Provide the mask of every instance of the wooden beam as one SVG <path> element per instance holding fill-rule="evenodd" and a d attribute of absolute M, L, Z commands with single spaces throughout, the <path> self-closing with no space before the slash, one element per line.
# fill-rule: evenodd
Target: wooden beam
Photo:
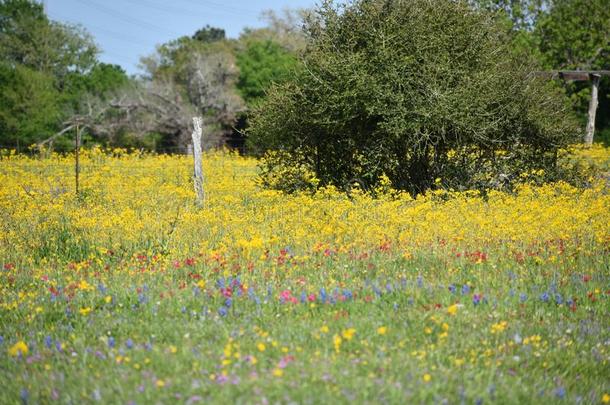
<path fill-rule="evenodd" d="M 553 71 L 540 71 L 534 72 L 534 75 L 546 78 L 554 79 L 559 78 L 568 81 L 586 81 L 593 80 L 593 76 L 597 76 L 601 77 L 606 76 L 610 76 L 610 70 L 589 70 L 585 71 L 575 70 L 555 70 Z"/>

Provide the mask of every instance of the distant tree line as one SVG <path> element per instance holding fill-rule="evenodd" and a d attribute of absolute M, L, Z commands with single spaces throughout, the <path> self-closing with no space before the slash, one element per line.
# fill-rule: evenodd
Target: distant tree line
<path fill-rule="evenodd" d="M 99 61 L 99 49 L 92 38 L 83 28 L 50 20 L 39 3 L 29 0 L 0 0 L 0 146 L 24 150 L 37 143 L 58 150 L 70 150 L 73 146 L 76 127 L 82 130 L 85 143 L 118 146 L 131 146 L 170 152 L 186 151 L 190 136 L 192 116 L 198 115 L 204 118 L 205 131 L 204 146 L 211 147 L 224 145 L 243 146 L 242 130 L 246 127 L 249 108 L 260 102 L 271 82 L 284 80 L 298 62 L 297 53 L 304 45 L 304 39 L 298 28 L 300 17 L 297 11 L 288 11 L 282 15 L 266 12 L 267 27 L 259 29 L 245 29 L 238 39 L 227 39 L 223 29 L 206 25 L 189 37 L 185 36 L 159 46 L 154 54 L 141 58 L 142 75 L 129 78 L 120 66 L 106 64 Z"/>
<path fill-rule="evenodd" d="M 0 147 L 27 149 L 30 145 L 43 143 L 57 150 L 69 150 L 73 143 L 73 131 L 78 126 L 83 132 L 85 143 L 148 148 L 160 151 L 184 151 L 188 143 L 192 115 L 204 117 L 205 146 L 244 146 L 244 133 L 249 134 L 248 150 L 257 154 L 279 146 L 282 125 L 292 125 L 288 116 L 278 123 L 277 132 L 249 131 L 256 110 L 269 103 L 269 93 L 276 94 L 279 85 L 294 86 L 294 79 L 311 74 L 313 48 L 328 31 L 315 31 L 311 11 L 294 11 L 283 14 L 265 13 L 267 27 L 259 29 L 245 29 L 238 39 L 227 39 L 223 29 L 206 25 L 194 33 L 159 46 L 155 53 L 141 58 L 142 75 L 130 78 L 121 67 L 99 62 L 100 51 L 92 37 L 81 27 L 52 21 L 37 2 L 29 0 L 0 0 Z M 489 13 L 505 33 L 503 51 L 526 56 L 523 60 L 534 61 L 538 69 L 610 69 L 610 10 L 607 0 L 464 0 L 456 2 L 469 9 Z M 610 140 L 610 79 L 605 78 L 601 81 L 596 140 Z M 559 83 L 562 92 L 571 99 L 573 110 L 583 126 L 590 91 L 588 83 Z M 388 49 L 386 59 L 377 61 L 388 66 L 426 66 L 422 59 L 392 60 L 402 52 Z M 364 105 L 365 82 L 362 97 L 341 100 L 354 108 L 375 109 L 374 103 Z M 356 2 L 378 7 L 404 4 L 399 0 L 368 0 Z M 342 62 L 345 69 L 357 68 L 347 59 L 337 61 L 337 69 Z M 363 120 L 359 129 L 364 136 L 370 132 Z M 379 38 L 370 44 L 371 49 L 384 45 Z M 359 83 L 351 82 L 344 85 L 356 92 Z M 348 71 L 336 71 L 337 77 L 349 78 Z M 320 8 L 328 10 L 335 2 L 325 1 Z M 372 40 L 371 31 L 357 41 Z M 328 93 L 327 101 L 333 100 L 333 93 Z M 413 120 L 404 120 L 409 125 L 416 125 Z M 321 77 L 322 83 L 333 78 Z M 330 154 L 324 157 L 333 161 L 334 157 Z"/>

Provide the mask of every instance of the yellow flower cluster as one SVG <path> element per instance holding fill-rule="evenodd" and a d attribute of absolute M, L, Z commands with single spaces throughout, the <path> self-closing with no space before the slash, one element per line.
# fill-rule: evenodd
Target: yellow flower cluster
<path fill-rule="evenodd" d="M 237 254 L 245 260 L 255 262 L 264 258 L 265 251 L 277 251 L 289 247 L 299 260 L 314 252 L 349 252 L 370 249 L 394 249 L 407 258 L 422 250 L 438 253 L 482 251 L 488 246 L 503 246 L 506 252 L 521 251 L 553 242 L 556 249 L 562 249 L 574 242 L 584 251 L 607 246 L 609 241 L 610 197 L 605 182 L 599 181 L 583 191 L 560 182 L 539 187 L 524 185 L 514 194 L 492 192 L 484 198 L 473 192 L 434 192 L 414 199 L 405 194 L 392 192 L 375 199 L 355 191 L 349 198 L 331 187 L 317 193 L 286 196 L 278 192 L 259 188 L 256 183 L 256 160 L 225 152 L 207 153 L 204 158 L 206 204 L 202 210 L 194 203 L 195 195 L 192 183 L 192 159 L 187 156 L 146 155 L 116 151 L 110 154 L 94 148 L 81 156 L 80 195 L 75 197 L 74 157 L 54 154 L 44 159 L 5 154 L 0 160 L 0 209 L 3 228 L 0 238 L 0 255 L 10 261 L 40 263 L 72 259 L 75 272 L 106 255 L 136 256 L 141 254 L 154 259 Z M 610 151 L 598 148 L 593 150 L 596 162 L 610 157 Z M 92 286 L 80 283 L 79 289 L 87 292 Z M 486 256 L 478 254 L 473 262 L 484 260 Z"/>

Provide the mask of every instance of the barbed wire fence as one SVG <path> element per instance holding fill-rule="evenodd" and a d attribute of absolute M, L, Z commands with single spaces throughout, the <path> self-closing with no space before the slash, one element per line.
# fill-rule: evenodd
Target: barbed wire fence
<path fill-rule="evenodd" d="M 27 176 L 33 176 L 44 180 L 49 190 L 58 194 L 73 193 L 78 196 L 79 192 L 92 187 L 91 180 L 101 183 L 122 178 L 125 183 L 134 182 L 134 179 L 150 177 L 160 179 L 162 183 L 170 183 L 176 186 L 193 189 L 195 187 L 196 201 L 199 206 L 205 206 L 197 188 L 199 184 L 203 193 L 208 182 L 216 181 L 215 176 L 230 177 L 233 185 L 253 182 L 257 176 L 256 168 L 240 164 L 228 153 L 211 154 L 201 153 L 199 162 L 195 162 L 193 148 L 175 147 L 163 148 L 161 153 L 142 149 L 130 148 L 126 154 L 108 149 L 98 156 L 92 156 L 82 153 L 82 147 L 75 141 L 75 151 L 49 155 L 32 148 L 17 151 L 14 145 L 0 145 L 0 178 L 24 177 L 23 189 L 28 193 Z M 167 160 L 161 164 L 151 161 L 150 156 L 180 156 L 181 159 Z M 1 164 L 3 160 L 15 153 L 25 159 L 13 164 Z M 198 166 L 201 174 L 206 173 L 206 178 L 196 176 Z M 240 152 L 234 149 L 224 149 L 228 152 Z M 81 148 L 80 156 L 75 152 Z M 212 159 L 205 159 L 211 155 Z"/>

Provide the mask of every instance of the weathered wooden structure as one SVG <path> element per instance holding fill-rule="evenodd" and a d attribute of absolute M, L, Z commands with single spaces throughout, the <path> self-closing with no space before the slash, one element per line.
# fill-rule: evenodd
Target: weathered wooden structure
<path fill-rule="evenodd" d="M 557 70 L 559 71 L 537 72 L 538 75 L 545 76 L 554 79 L 558 78 L 567 81 L 591 81 L 592 85 L 591 97 L 588 112 L 588 119 L 584 141 L 585 145 L 589 146 L 592 145 L 595 129 L 595 123 L 596 113 L 599 102 L 598 98 L 599 88 L 599 84 L 602 76 L 610 76 L 610 70 L 590 70 L 586 71 L 576 70 Z"/>

